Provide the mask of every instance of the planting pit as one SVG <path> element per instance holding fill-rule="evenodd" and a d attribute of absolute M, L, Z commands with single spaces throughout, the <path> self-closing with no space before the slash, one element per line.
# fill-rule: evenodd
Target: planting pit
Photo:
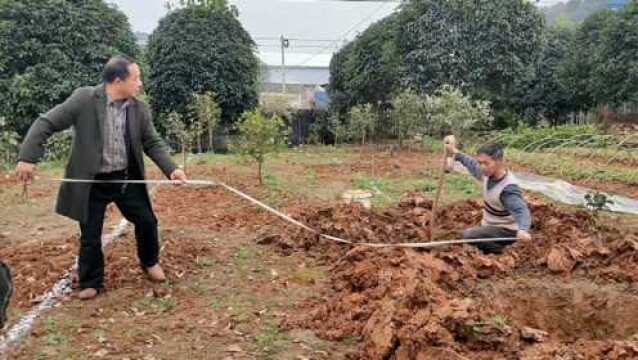
<path fill-rule="evenodd" d="M 487 282 L 479 285 L 476 290 L 477 297 L 481 298 L 481 302 L 491 311 L 504 317 L 507 321 L 522 327 L 529 327 L 547 332 L 550 339 L 558 341 L 597 340 L 638 340 L 638 299 L 635 290 L 621 285 L 598 285 L 586 280 L 577 280 L 566 282 L 562 280 L 534 279 L 524 280 L 503 280 L 492 283 Z"/>

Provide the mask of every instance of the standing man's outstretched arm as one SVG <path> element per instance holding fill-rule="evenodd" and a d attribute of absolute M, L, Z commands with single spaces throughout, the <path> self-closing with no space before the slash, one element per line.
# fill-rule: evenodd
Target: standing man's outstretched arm
<path fill-rule="evenodd" d="M 78 89 L 63 103 L 56 106 L 52 109 L 38 118 L 30 128 L 26 136 L 20 149 L 19 157 L 19 161 L 16 169 L 16 173 L 19 179 L 27 184 L 31 182 L 35 173 L 36 165 L 41 159 L 45 151 L 44 146 L 49 137 L 55 133 L 70 128 L 74 123 L 79 109 L 86 97 L 91 95 L 84 89 Z"/>

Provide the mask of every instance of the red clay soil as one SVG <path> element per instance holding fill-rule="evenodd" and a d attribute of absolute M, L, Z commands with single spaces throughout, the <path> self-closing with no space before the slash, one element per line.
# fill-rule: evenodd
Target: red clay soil
<path fill-rule="evenodd" d="M 10 247 L 0 248 L 0 258 L 11 267 L 15 288 L 15 292 L 12 301 L 12 306 L 23 310 L 33 306 L 32 302 L 42 295 L 56 283 L 67 270 L 69 270 L 77 253 L 78 237 L 71 237 L 67 239 L 53 242 L 43 242 L 35 241 L 23 243 Z"/>
<path fill-rule="evenodd" d="M 537 237 L 531 242 L 515 244 L 502 256 L 484 255 L 470 246 L 440 248 L 431 250 L 350 248 L 330 243 L 304 231 L 289 227 L 264 241 L 271 241 L 285 252 L 302 250 L 332 264 L 328 290 L 300 305 L 297 312 L 284 323 L 289 327 L 306 327 L 316 330 L 320 336 L 334 340 L 352 337 L 361 339 L 360 351 L 354 358 L 367 359 L 556 359 L 638 359 L 638 344 L 626 340 L 638 333 L 638 319 L 631 315 L 638 311 L 637 288 L 631 284 L 638 279 L 638 236 L 608 229 L 603 232 L 594 229 L 589 215 L 582 211 L 566 214 L 549 205 L 532 204 Z M 334 208 L 290 210 L 296 217 L 322 232 L 356 241 L 377 242 L 425 241 L 427 234 L 424 229 L 429 217 L 430 203 L 418 195 L 412 195 L 396 207 L 379 214 L 354 206 L 339 206 Z M 480 219 L 480 205 L 469 200 L 443 209 L 439 222 L 441 235 L 450 236 Z M 622 284 L 615 287 L 594 284 L 611 282 Z M 569 283 L 571 278 L 585 281 Z"/>
<path fill-rule="evenodd" d="M 392 156 L 388 153 L 373 153 L 365 152 L 359 155 L 359 160 L 346 165 L 337 163 L 333 164 L 329 164 L 309 165 L 308 167 L 315 171 L 318 179 L 332 179 L 344 176 L 350 176 L 355 173 L 363 173 L 386 177 L 395 176 L 402 176 L 418 174 L 423 172 L 425 168 L 438 168 L 441 161 L 438 156 L 425 156 L 408 151 L 395 152 Z"/>
<path fill-rule="evenodd" d="M 271 231 L 261 236 L 261 243 L 273 242 L 283 253 L 302 251 L 333 265 L 325 291 L 298 306 L 283 324 L 288 327 L 311 328 L 324 338 L 335 340 L 350 337 L 361 338 L 361 349 L 354 359 L 492 359 L 511 358 L 534 359 L 617 359 L 638 357 L 638 348 L 625 340 L 638 333 L 638 319 L 630 315 L 638 312 L 638 289 L 631 284 L 638 279 L 637 254 L 638 236 L 607 228 L 602 230 L 594 229 L 590 215 L 584 211 L 565 213 L 553 206 L 535 202 L 531 204 L 537 237 L 530 243 L 515 244 L 502 256 L 484 255 L 470 246 L 442 248 L 429 251 L 353 248 L 318 239 L 316 235 L 289 225 L 219 189 L 171 190 L 171 196 L 163 196 L 161 190 L 154 202 L 160 216 L 169 226 L 205 228 L 214 231 L 242 228 L 258 232 Z M 289 205 L 286 212 L 324 233 L 364 242 L 395 242 L 426 241 L 431 202 L 418 194 L 411 194 L 396 207 L 379 213 L 356 206 L 343 206 L 315 208 L 304 205 Z M 474 200 L 454 204 L 439 210 L 436 238 L 456 238 L 464 228 L 477 224 L 481 216 L 480 204 Z"/>
<path fill-rule="evenodd" d="M 160 225 L 165 221 L 169 222 L 171 226 L 186 228 L 194 228 L 216 232 L 222 230 L 237 229 L 241 228 L 250 231 L 256 231 L 265 223 L 272 222 L 276 217 L 259 209 L 238 198 L 234 197 L 221 187 L 195 189 L 170 189 L 170 194 L 164 195 L 162 188 L 154 200 L 154 208 L 159 213 Z"/>
<path fill-rule="evenodd" d="M 8 172 L 6 172 L 0 171 L 0 186 L 5 186 L 14 185 L 18 183 L 18 182 L 17 178 Z"/>
<path fill-rule="evenodd" d="M 226 231 L 241 228 L 253 231 L 261 224 L 273 220 L 272 216 L 242 203 L 237 204 L 237 199 L 220 188 L 159 188 L 155 197 L 154 204 L 160 223 L 163 244 L 162 262 L 169 274 L 177 275 L 192 271 L 196 263 L 195 258 L 198 254 L 209 253 L 199 247 L 211 245 L 207 242 L 195 241 L 187 241 L 167 228 L 194 229 L 204 233 L 222 229 Z M 10 266 L 15 284 L 15 291 L 10 307 L 23 311 L 32 307 L 46 291 L 66 275 L 71 268 L 78 254 L 79 244 L 79 234 L 60 239 L 41 241 L 31 241 L 8 246 L 0 247 L 0 258 Z M 106 288 L 117 288 L 128 278 L 137 281 L 144 278 L 137 261 L 133 236 L 129 234 L 107 251 L 105 260 L 106 266 Z M 114 205 L 107 208 L 107 219 L 104 234 L 109 234 L 111 225 L 119 222 L 121 216 Z M 207 207 L 213 207 L 224 210 L 215 211 L 216 215 L 211 215 Z"/>
<path fill-rule="evenodd" d="M 14 247 L 0 250 L 0 257 L 11 266 L 16 287 L 11 306 L 21 310 L 29 309 L 38 299 L 70 270 L 78 251 L 78 240 L 75 236 L 58 244 L 50 243 L 24 243 Z M 105 259 L 106 267 L 106 281 L 107 288 L 117 288 L 141 282 L 145 278 L 138 264 L 134 237 L 130 234 L 113 245 L 106 253 Z M 171 230 L 163 230 L 162 262 L 166 271 L 173 276 L 181 276 L 197 269 L 196 257 L 200 254 L 210 253 L 211 243 L 200 241 L 192 241 Z"/>
<path fill-rule="evenodd" d="M 471 246 L 439 248 L 428 251 L 397 249 L 375 249 L 338 245 L 282 222 L 218 188 L 207 189 L 171 188 L 167 194 L 160 188 L 154 201 L 163 235 L 162 262 L 171 275 L 179 276 L 195 270 L 197 254 L 210 252 L 211 242 L 187 240 L 176 229 L 198 229 L 202 232 L 239 229 L 253 231 L 271 230 L 262 243 L 271 242 L 283 252 L 302 251 L 332 265 L 326 288 L 291 311 L 284 326 L 314 329 L 321 337 L 333 340 L 354 337 L 360 339 L 361 346 L 354 359 L 638 359 L 638 346 L 629 340 L 638 332 L 638 288 L 634 284 L 638 278 L 638 235 L 614 229 L 594 229 L 589 213 L 582 211 L 565 213 L 550 205 L 532 203 L 536 237 L 532 242 L 515 244 L 500 256 L 484 255 Z M 377 242 L 425 241 L 431 203 L 419 194 L 411 194 L 397 206 L 378 213 L 357 206 L 313 207 L 291 204 L 285 211 L 322 232 L 356 241 Z M 14 304 L 26 309 L 30 300 L 47 290 L 71 264 L 77 251 L 77 239 L 70 238 L 57 243 L 31 244 L 0 250 L 0 257 L 12 263 L 20 285 Z M 114 246 L 107 256 L 107 287 L 116 288 L 143 280 L 136 258 L 131 235 Z M 466 201 L 443 208 L 438 214 L 436 238 L 455 238 L 465 228 L 478 223 L 481 215 L 479 202 Z"/>

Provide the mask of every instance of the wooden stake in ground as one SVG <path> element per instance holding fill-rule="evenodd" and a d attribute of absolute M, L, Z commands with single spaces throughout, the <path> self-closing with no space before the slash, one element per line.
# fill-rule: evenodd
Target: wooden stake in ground
<path fill-rule="evenodd" d="M 444 140 L 443 158 L 440 176 L 434 201 L 432 206 L 430 222 L 429 226 L 428 239 L 430 241 L 432 241 L 434 237 L 436 217 L 436 213 L 441 195 L 442 195 L 447 165 L 447 153 L 445 149 L 445 144 L 450 141 L 454 141 L 454 137 L 446 137 Z"/>

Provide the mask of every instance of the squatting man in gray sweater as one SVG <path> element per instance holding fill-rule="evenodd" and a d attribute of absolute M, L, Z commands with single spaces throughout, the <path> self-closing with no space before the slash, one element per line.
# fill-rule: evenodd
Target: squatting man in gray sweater
<path fill-rule="evenodd" d="M 515 238 L 522 241 L 530 241 L 531 213 L 515 177 L 507 170 L 502 146 L 495 144 L 487 144 L 478 149 L 476 159 L 460 152 L 457 148 L 455 136 L 449 136 L 443 139 L 447 157 L 459 162 L 468 170 L 470 174 L 482 183 L 483 203 L 483 218 L 480 226 L 467 229 L 463 235 L 463 239 L 506 238 Z M 515 242 L 515 240 L 502 242 L 485 242 L 475 244 L 479 249 L 485 253 L 501 254 L 505 247 Z"/>

